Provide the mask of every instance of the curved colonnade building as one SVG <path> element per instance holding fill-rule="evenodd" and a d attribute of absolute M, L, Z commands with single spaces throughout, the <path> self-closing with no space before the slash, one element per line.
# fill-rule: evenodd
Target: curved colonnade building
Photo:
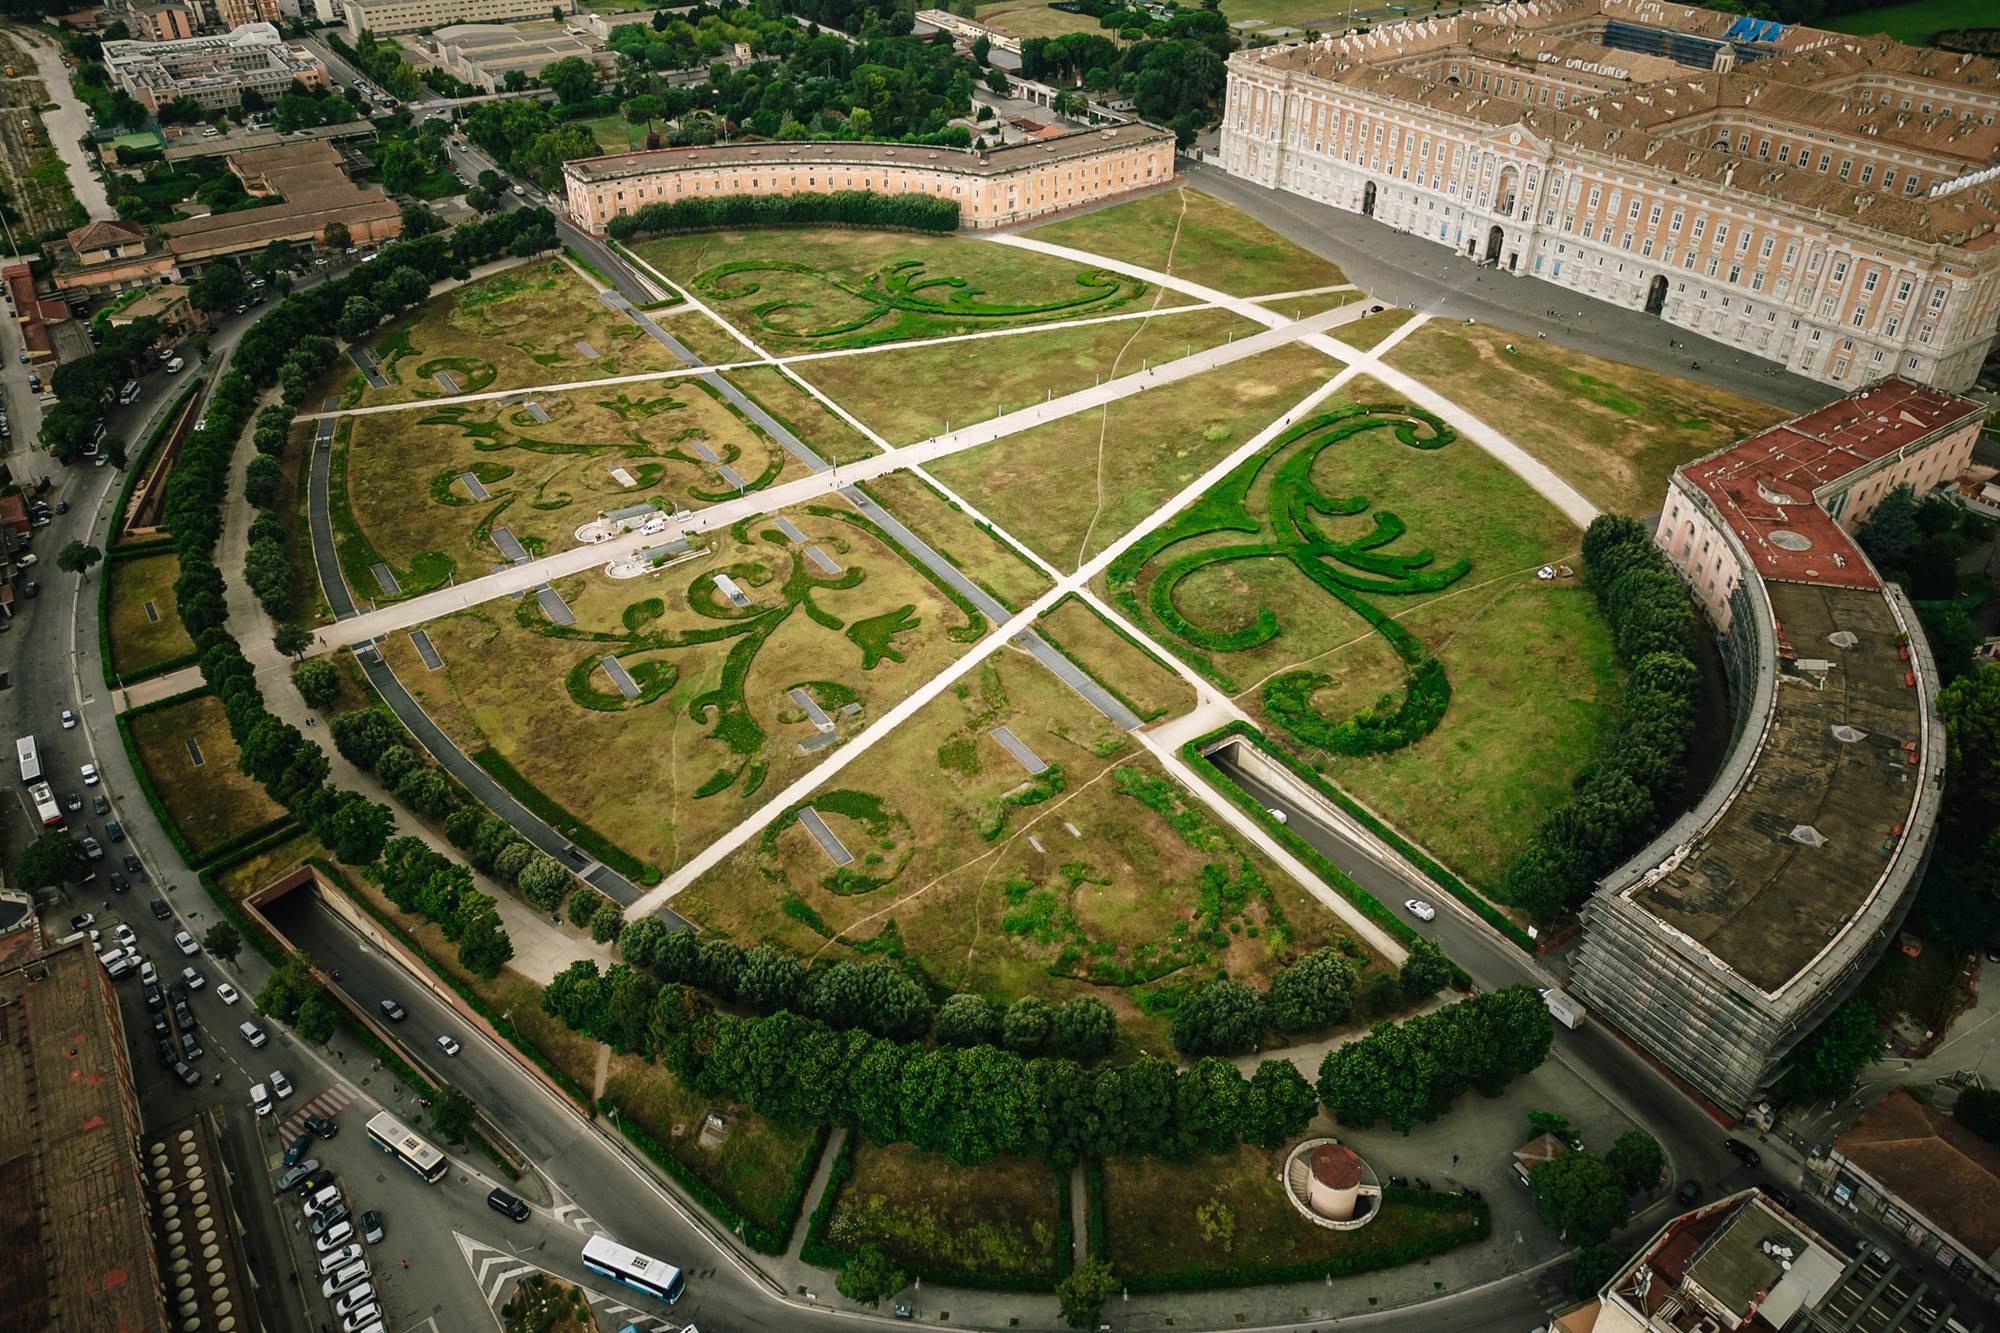
<path fill-rule="evenodd" d="M 1231 56 L 1220 163 L 1231 174 L 1370 216 L 1516 274 L 1532 274 L 1581 294 L 1638 310 L 1848 389 L 1895 374 L 1956 391 L 1971 386 L 2000 325 L 2000 62 L 1648 0 L 1539 0 Z"/>

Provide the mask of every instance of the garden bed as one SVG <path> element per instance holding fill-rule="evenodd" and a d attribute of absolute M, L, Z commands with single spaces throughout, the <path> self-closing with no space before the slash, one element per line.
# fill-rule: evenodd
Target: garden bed
<path fill-rule="evenodd" d="M 238 769 L 239 749 L 231 736 L 221 702 L 205 690 L 127 711 L 117 720 L 145 785 L 147 797 L 191 867 L 209 861 L 243 839 L 262 836 L 288 817 L 256 781 Z M 197 764 L 190 747 L 199 751 L 201 762 Z"/>
<path fill-rule="evenodd" d="M 195 647 L 177 613 L 174 586 L 179 574 L 179 558 L 170 551 L 110 559 L 102 576 L 108 584 L 107 631 L 111 672 L 128 683 L 193 661 Z M 152 616 L 145 611 L 148 603 L 153 604 Z"/>

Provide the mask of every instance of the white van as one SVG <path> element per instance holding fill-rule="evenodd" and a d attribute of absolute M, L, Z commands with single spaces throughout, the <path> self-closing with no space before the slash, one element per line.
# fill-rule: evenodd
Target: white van
<path fill-rule="evenodd" d="M 167 362 L 165 369 L 167 374 L 176 374 L 184 368 L 185 363 L 183 358 L 176 356 Z"/>
<path fill-rule="evenodd" d="M 268 1116 L 274 1107 L 267 1089 L 262 1083 L 251 1086 L 250 1092 L 250 1102 L 258 1117 Z"/>

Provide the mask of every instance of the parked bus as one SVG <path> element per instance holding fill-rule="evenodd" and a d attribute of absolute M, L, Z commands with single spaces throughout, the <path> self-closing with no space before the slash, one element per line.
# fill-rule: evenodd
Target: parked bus
<path fill-rule="evenodd" d="M 21 780 L 25 783 L 33 783 L 41 780 L 42 772 L 36 740 L 32 734 L 17 739 L 17 753 L 21 774 Z"/>
<path fill-rule="evenodd" d="M 366 1126 L 369 1141 L 376 1147 L 393 1157 L 428 1182 L 434 1183 L 447 1173 L 448 1164 L 444 1155 L 412 1132 L 391 1115 L 385 1112 L 373 1117 Z"/>
<path fill-rule="evenodd" d="M 670 1304 L 678 1301 L 684 1290 L 684 1278 L 681 1270 L 662 1261 L 617 1244 L 602 1235 L 595 1235 L 584 1245 L 581 1262 L 589 1269 Z"/>
<path fill-rule="evenodd" d="M 66 828 L 66 820 L 49 785 L 45 783 L 36 783 L 29 787 L 29 796 L 45 829 L 58 830 Z"/>

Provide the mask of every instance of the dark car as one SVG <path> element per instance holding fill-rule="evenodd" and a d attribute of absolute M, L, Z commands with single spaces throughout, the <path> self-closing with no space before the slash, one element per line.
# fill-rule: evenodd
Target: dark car
<path fill-rule="evenodd" d="M 163 1013 L 154 1013 L 152 1017 L 152 1031 L 156 1039 L 163 1039 L 172 1036 L 171 1029 Z"/>
<path fill-rule="evenodd" d="M 201 1077 L 187 1064 L 177 1062 L 173 1067 L 174 1075 L 185 1085 L 191 1087 L 198 1085 Z"/>
<path fill-rule="evenodd" d="M 167 988 L 167 993 L 177 1009 L 183 1006 L 188 998 L 188 990 L 184 983 L 179 981 L 170 982 Z"/>
<path fill-rule="evenodd" d="M 162 1069 L 172 1069 L 179 1061 L 179 1056 L 173 1043 L 168 1037 L 160 1037 L 156 1043 L 156 1050 Z"/>
<path fill-rule="evenodd" d="M 1691 1179 L 1684 1182 L 1678 1192 L 1678 1198 L 1682 1204 L 1691 1204 L 1700 1196 L 1700 1188 L 1699 1183 Z"/>
<path fill-rule="evenodd" d="M 153 1011 L 163 1010 L 165 1002 L 158 984 L 154 983 L 144 987 L 144 1001 L 148 1010 Z"/>
<path fill-rule="evenodd" d="M 297 1165 L 310 1149 L 313 1139 L 311 1135 L 301 1134 L 292 1140 L 283 1156 L 283 1165 L 288 1168 Z"/>
<path fill-rule="evenodd" d="M 322 1168 L 305 1176 L 296 1183 L 292 1190 L 302 1199 L 306 1199 L 333 1182 L 334 1173 L 331 1168 Z"/>
<path fill-rule="evenodd" d="M 1796 1213 L 1796 1205 L 1792 1196 L 1782 1189 L 1775 1186 L 1766 1184 L 1761 1187 L 1764 1194 L 1774 1203 L 1788 1212 Z"/>
<path fill-rule="evenodd" d="M 181 1034 L 180 1040 L 184 1056 L 190 1062 L 198 1060 L 203 1056 L 204 1052 L 192 1030 L 188 1030 Z"/>
<path fill-rule="evenodd" d="M 128 851 L 123 857 L 123 863 L 127 872 L 144 878 L 145 873 L 138 857 Z"/>
<path fill-rule="evenodd" d="M 150 909 L 155 918 L 163 921 L 168 919 L 171 915 L 169 907 L 163 900 L 156 898 L 150 902 Z"/>
<path fill-rule="evenodd" d="M 23 585 L 23 593 L 25 597 L 30 599 L 38 597 L 39 593 L 39 586 L 38 581 L 30 580 Z"/>
<path fill-rule="evenodd" d="M 525 1202 L 502 1189 L 496 1188 L 487 1195 L 488 1206 L 517 1222 L 525 1222 L 531 1217 L 531 1210 Z"/>
<path fill-rule="evenodd" d="M 384 1237 L 384 1229 L 380 1212 L 371 1209 L 363 1212 L 360 1218 L 362 1235 L 365 1241 L 371 1245 L 380 1243 Z"/>
<path fill-rule="evenodd" d="M 308 1224 L 309 1233 L 316 1239 L 333 1226 L 349 1217 L 349 1206 L 343 1201 L 336 1201 L 332 1206 L 312 1217 Z"/>
<path fill-rule="evenodd" d="M 105 832 L 110 841 L 114 843 L 122 842 L 126 834 L 118 820 L 108 820 L 105 824 Z"/>
<path fill-rule="evenodd" d="M 310 1113 L 304 1119 L 303 1123 L 306 1130 L 322 1139 L 331 1139 L 337 1135 L 338 1127 L 335 1121 L 316 1113 Z"/>
<path fill-rule="evenodd" d="M 1754 1168 L 1760 1166 L 1761 1156 L 1754 1148 L 1734 1138 L 1726 1138 L 1723 1147 L 1746 1166 Z"/>
<path fill-rule="evenodd" d="M 407 1016 L 407 1012 L 400 1004 L 391 999 L 382 999 L 379 1006 L 383 1014 L 391 1021 L 403 1021 Z"/>
<path fill-rule="evenodd" d="M 100 792 L 93 794 L 92 804 L 94 813 L 100 816 L 107 814 L 111 808 L 107 797 Z"/>
<path fill-rule="evenodd" d="M 114 891 L 121 894 L 128 892 L 131 884 L 124 874 L 113 870 L 108 877 Z"/>
<path fill-rule="evenodd" d="M 190 1009 L 183 1001 L 174 1005 L 173 1013 L 176 1024 L 182 1029 L 188 1031 L 194 1030 L 198 1024 Z"/>
<path fill-rule="evenodd" d="M 82 810 L 82 801 L 80 795 L 74 792 L 67 792 L 64 801 L 66 809 L 71 812 L 76 812 Z"/>

